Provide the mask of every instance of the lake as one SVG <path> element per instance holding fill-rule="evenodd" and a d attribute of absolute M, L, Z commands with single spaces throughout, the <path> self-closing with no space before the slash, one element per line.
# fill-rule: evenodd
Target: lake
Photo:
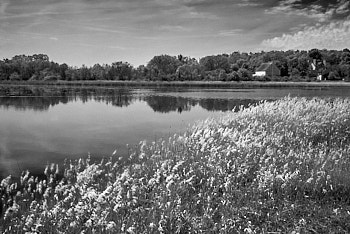
<path fill-rule="evenodd" d="M 338 97 L 350 97 L 349 87 L 339 88 L 304 88 L 231 89 L 215 88 L 148 88 L 126 87 L 93 87 L 27 86 L 0 85 L 0 179 L 10 174 L 16 176 L 24 169 L 36 173 L 42 173 L 47 163 L 63 163 L 65 158 L 74 160 L 91 154 L 92 159 L 108 157 L 116 150 L 119 156 L 127 155 L 128 147 L 132 147 L 144 139 L 150 142 L 185 132 L 188 127 L 198 121 L 213 117 L 217 117 L 242 105 L 247 106 L 263 100 L 275 100 L 288 95 L 292 96 L 333 98 Z"/>

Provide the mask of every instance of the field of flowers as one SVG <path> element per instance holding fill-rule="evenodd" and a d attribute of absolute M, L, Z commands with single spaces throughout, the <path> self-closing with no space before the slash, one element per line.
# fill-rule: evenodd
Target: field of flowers
<path fill-rule="evenodd" d="M 119 157 L 118 152 L 100 162 L 91 162 L 90 157 L 76 161 L 67 162 L 61 167 L 54 165 L 48 165 L 44 172 L 46 179 L 33 178 L 29 172 L 24 172 L 18 183 L 11 176 L 1 181 L 0 190 L 3 208 L 0 222 L 0 226 L 4 233 L 268 233 L 350 233 L 350 99 L 323 99 L 286 98 L 273 102 L 266 102 L 230 113 L 219 119 L 210 119 L 195 125 L 183 135 L 152 143 L 140 142 L 139 147 L 130 150 L 129 158 Z"/>

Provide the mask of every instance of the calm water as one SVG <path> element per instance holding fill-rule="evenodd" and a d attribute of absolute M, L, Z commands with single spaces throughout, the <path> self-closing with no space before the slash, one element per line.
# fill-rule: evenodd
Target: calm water
<path fill-rule="evenodd" d="M 257 102 L 261 100 L 274 100 L 288 95 L 292 96 L 319 97 L 350 97 L 350 88 L 283 89 L 218 89 L 196 88 L 100 88 L 29 86 L 0 86 L 0 178 L 10 174 L 18 175 L 21 170 L 28 169 L 35 173 L 41 173 L 47 162 L 62 163 L 65 158 L 75 159 L 86 156 L 89 152 L 93 158 L 108 156 L 116 149 L 121 156 L 127 152 L 126 144 L 135 145 L 144 139 L 151 141 L 184 132 L 188 126 L 199 120 L 218 116 L 239 106 Z"/>

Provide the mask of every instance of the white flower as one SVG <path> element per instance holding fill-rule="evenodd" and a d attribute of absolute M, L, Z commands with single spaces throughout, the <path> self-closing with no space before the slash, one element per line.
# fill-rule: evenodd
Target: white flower
<path fill-rule="evenodd" d="M 130 227 L 127 229 L 127 233 L 134 234 L 136 234 L 136 231 L 135 233 L 136 229 L 135 227 Z"/>
<path fill-rule="evenodd" d="M 152 229 L 156 227 L 156 226 L 152 221 L 149 225 L 150 228 Z"/>
<path fill-rule="evenodd" d="M 111 221 L 107 224 L 106 229 L 107 231 L 111 231 L 115 229 L 116 229 L 116 223 L 112 221 Z"/>

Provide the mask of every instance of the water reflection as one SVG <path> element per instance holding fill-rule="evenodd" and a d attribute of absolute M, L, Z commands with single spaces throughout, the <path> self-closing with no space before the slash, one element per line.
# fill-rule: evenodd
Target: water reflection
<path fill-rule="evenodd" d="M 9 86 L 0 86 L 0 106 L 7 108 L 13 108 L 17 110 L 22 110 L 47 111 L 49 108 L 59 104 L 66 104 L 75 101 L 80 100 L 84 103 L 91 101 L 96 101 L 101 102 L 118 107 L 126 107 L 137 101 L 145 101 L 153 111 L 163 113 L 176 112 L 180 113 L 191 110 L 191 108 L 198 105 L 204 109 L 210 111 L 228 111 L 233 109 L 237 106 L 243 105 L 246 106 L 250 104 L 258 102 L 258 100 L 248 99 L 240 100 L 242 99 L 205 98 L 173 96 L 164 95 L 164 91 L 158 95 L 157 92 L 147 95 L 135 89 L 121 88 L 93 88 L 71 87 L 65 87 Z"/>
<path fill-rule="evenodd" d="M 21 170 L 28 169 L 32 172 L 41 173 L 47 162 L 62 163 L 65 158 L 74 159 L 87 156 L 88 151 L 95 158 L 109 156 L 116 148 L 120 156 L 126 155 L 128 151 L 126 144 L 133 145 L 137 144 L 142 140 L 153 141 L 160 138 L 166 138 L 176 133 L 183 133 L 189 126 L 200 120 L 221 116 L 223 111 L 229 111 L 243 105 L 247 106 L 263 100 L 274 100 L 288 95 L 292 96 L 315 97 L 350 97 L 349 88 L 295 89 L 243 89 L 173 88 L 99 87 L 26 86 L 0 85 L 0 179 L 10 174 L 18 174 Z"/>
<path fill-rule="evenodd" d="M 238 110 L 238 107 L 243 106 L 243 107 L 247 107 L 250 105 L 255 104 L 259 102 L 259 100 L 247 99 L 216 99 L 210 98 L 208 99 L 203 99 L 199 101 L 199 105 L 204 109 L 208 110 L 209 111 L 225 111 Z"/>
<path fill-rule="evenodd" d="M 164 96 L 159 96 L 151 95 L 153 96 L 148 96 L 144 98 L 144 101 L 156 112 L 167 113 L 171 112 L 176 111 L 180 113 L 183 111 L 190 111 L 192 107 L 197 105 L 198 101 L 191 99 L 182 97 Z"/>
<path fill-rule="evenodd" d="M 20 86 L 0 86 L 0 106 L 8 108 L 12 107 L 18 110 L 28 110 L 43 111 L 47 110 L 51 107 L 60 104 L 60 103 L 65 104 L 69 102 L 80 100 L 84 103 L 93 100 L 106 103 L 115 106 L 122 107 L 130 105 L 135 99 L 129 89 L 106 89 L 84 88 L 74 88 L 54 87 Z"/>

